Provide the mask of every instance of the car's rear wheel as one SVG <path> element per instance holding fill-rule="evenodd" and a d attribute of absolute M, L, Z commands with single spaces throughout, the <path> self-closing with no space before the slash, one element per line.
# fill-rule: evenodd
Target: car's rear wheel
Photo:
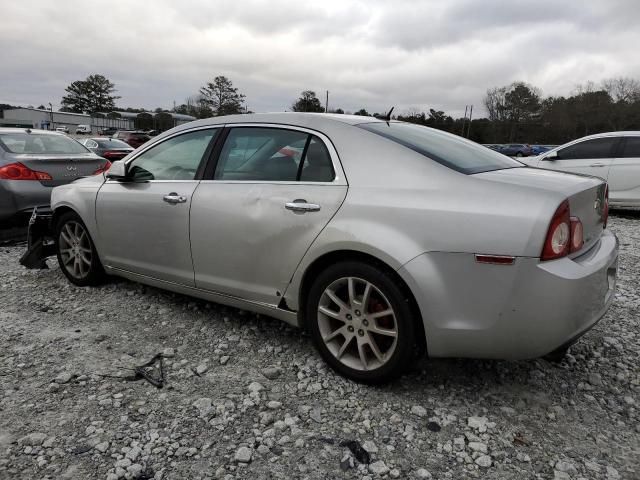
<path fill-rule="evenodd" d="M 407 367 L 414 352 L 415 331 L 410 303 L 396 281 L 386 272 L 366 263 L 353 261 L 332 265 L 317 277 L 310 289 L 305 310 L 307 324 L 317 349 L 330 366 L 339 373 L 354 380 L 366 383 L 382 383 L 400 376 Z"/>
<path fill-rule="evenodd" d="M 516 157 L 523 157 L 523 153 L 521 152 L 517 152 Z"/>
<path fill-rule="evenodd" d="M 94 244 L 86 227 L 79 216 L 73 212 L 67 212 L 60 216 L 55 227 L 56 252 L 60 268 L 72 284 L 80 286 L 98 285 L 104 281 L 105 273 L 100 261 Z"/>

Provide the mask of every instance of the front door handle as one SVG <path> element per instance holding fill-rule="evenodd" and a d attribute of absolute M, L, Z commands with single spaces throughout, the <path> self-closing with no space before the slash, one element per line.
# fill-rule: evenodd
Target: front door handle
<path fill-rule="evenodd" d="M 178 195 L 177 193 L 173 192 L 169 194 L 164 196 L 163 199 L 166 202 L 172 204 L 185 203 L 187 200 L 186 196 Z"/>
<path fill-rule="evenodd" d="M 607 165 L 603 163 L 593 163 L 595 164 L 591 164 L 590 167 L 604 167 Z"/>
<path fill-rule="evenodd" d="M 321 207 L 318 204 L 308 203 L 303 199 L 298 199 L 291 202 L 285 203 L 285 208 L 292 211 L 297 212 L 310 212 L 319 211 Z"/>

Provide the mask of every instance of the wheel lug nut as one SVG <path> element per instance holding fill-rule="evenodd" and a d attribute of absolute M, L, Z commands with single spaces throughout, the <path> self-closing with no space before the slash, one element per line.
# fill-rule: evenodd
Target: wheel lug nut
<path fill-rule="evenodd" d="M 349 314 L 346 315 L 347 320 L 352 320 L 352 316 Z"/>
<path fill-rule="evenodd" d="M 362 336 L 364 335 L 364 330 L 360 329 L 359 328 L 358 333 L 361 337 Z"/>
<path fill-rule="evenodd" d="M 352 326 L 348 326 L 348 330 L 349 332 L 353 332 L 354 331 L 354 327 Z"/>
<path fill-rule="evenodd" d="M 364 326 L 368 326 L 369 324 L 368 320 L 364 319 L 366 320 L 362 320 L 364 321 L 362 322 Z"/>
<path fill-rule="evenodd" d="M 355 310 L 355 314 L 356 316 L 360 316 L 361 314 L 362 313 L 358 310 Z"/>

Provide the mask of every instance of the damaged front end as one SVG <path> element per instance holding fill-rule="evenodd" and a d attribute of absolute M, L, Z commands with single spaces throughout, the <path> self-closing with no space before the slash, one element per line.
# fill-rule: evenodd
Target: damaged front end
<path fill-rule="evenodd" d="M 56 255 L 52 221 L 52 214 L 50 211 L 38 212 L 37 206 L 35 207 L 29 221 L 27 243 L 27 251 L 20 257 L 19 263 L 29 269 L 48 269 L 45 259 Z"/>

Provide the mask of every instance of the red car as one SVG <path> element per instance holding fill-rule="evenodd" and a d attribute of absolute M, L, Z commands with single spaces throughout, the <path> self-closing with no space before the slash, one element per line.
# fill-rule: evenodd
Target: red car
<path fill-rule="evenodd" d="M 122 130 L 115 133 L 112 138 L 118 139 L 123 141 L 135 149 L 147 142 L 151 137 L 144 132 L 136 131 L 122 131 Z"/>

